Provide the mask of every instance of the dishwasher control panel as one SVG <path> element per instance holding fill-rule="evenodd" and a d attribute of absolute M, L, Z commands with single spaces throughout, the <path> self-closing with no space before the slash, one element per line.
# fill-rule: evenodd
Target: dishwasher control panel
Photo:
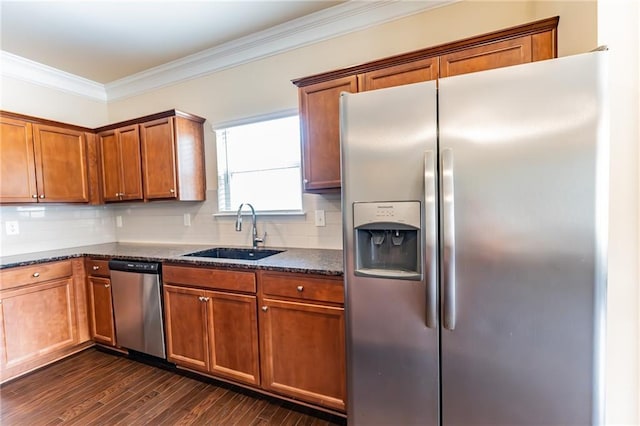
<path fill-rule="evenodd" d="M 117 260 L 109 260 L 109 270 L 116 270 L 128 272 L 133 272 L 153 274 L 159 274 L 160 263 L 144 262 L 137 261 Z"/>

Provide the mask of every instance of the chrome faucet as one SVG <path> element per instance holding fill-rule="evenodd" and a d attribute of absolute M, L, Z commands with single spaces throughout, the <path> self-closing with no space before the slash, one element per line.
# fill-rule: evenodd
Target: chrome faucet
<path fill-rule="evenodd" d="M 253 249 L 257 249 L 258 243 L 264 243 L 266 236 L 266 230 L 263 235 L 261 239 L 257 235 L 256 218 L 255 210 L 253 206 L 249 203 L 241 203 L 237 211 L 237 217 L 235 225 L 235 230 L 239 233 L 242 229 L 242 217 L 241 213 L 243 206 L 247 205 L 251 209 L 252 225 L 252 243 Z"/>

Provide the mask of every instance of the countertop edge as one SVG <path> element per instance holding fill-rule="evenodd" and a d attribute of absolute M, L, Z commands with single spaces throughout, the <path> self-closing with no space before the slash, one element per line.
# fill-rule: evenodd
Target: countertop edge
<path fill-rule="evenodd" d="M 280 260 L 279 264 L 274 264 L 272 259 L 263 259 L 256 261 L 238 261 L 223 259 L 209 259 L 193 257 L 187 257 L 180 255 L 132 255 L 110 254 L 87 250 L 79 246 L 76 251 L 72 249 L 61 249 L 70 252 L 62 254 L 48 254 L 44 251 L 41 258 L 35 252 L 32 258 L 21 260 L 11 261 L 0 264 L 0 271 L 13 268 L 35 265 L 51 262 L 87 257 L 95 259 L 110 259 L 115 258 L 124 260 L 158 262 L 166 264 L 241 270 L 260 270 L 310 274 L 330 276 L 343 276 L 343 271 L 332 267 L 323 268 L 316 265 L 312 266 L 297 266 L 293 260 L 289 265 L 286 260 Z M 314 252 L 316 249 L 287 249 L 291 251 L 300 250 Z M 317 249 L 320 252 L 328 249 Z"/>

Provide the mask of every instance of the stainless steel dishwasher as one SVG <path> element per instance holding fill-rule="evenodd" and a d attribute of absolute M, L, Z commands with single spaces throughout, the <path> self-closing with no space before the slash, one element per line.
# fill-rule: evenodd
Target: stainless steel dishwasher
<path fill-rule="evenodd" d="M 134 261 L 110 260 L 109 265 L 111 276 L 112 294 L 116 333 L 116 340 L 121 347 L 166 359 L 161 292 L 160 264 Z"/>

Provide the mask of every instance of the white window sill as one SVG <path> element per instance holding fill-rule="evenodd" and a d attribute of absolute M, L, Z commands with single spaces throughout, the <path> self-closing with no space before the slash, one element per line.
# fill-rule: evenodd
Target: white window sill
<path fill-rule="evenodd" d="M 256 211 L 255 214 L 257 216 L 306 216 L 306 212 L 302 210 L 292 210 L 290 211 Z M 225 211 L 221 212 L 215 213 L 212 216 L 216 218 L 219 217 L 233 217 L 237 216 L 237 211 Z M 241 215 L 244 216 L 250 216 L 252 212 L 248 209 L 243 209 Z"/>

